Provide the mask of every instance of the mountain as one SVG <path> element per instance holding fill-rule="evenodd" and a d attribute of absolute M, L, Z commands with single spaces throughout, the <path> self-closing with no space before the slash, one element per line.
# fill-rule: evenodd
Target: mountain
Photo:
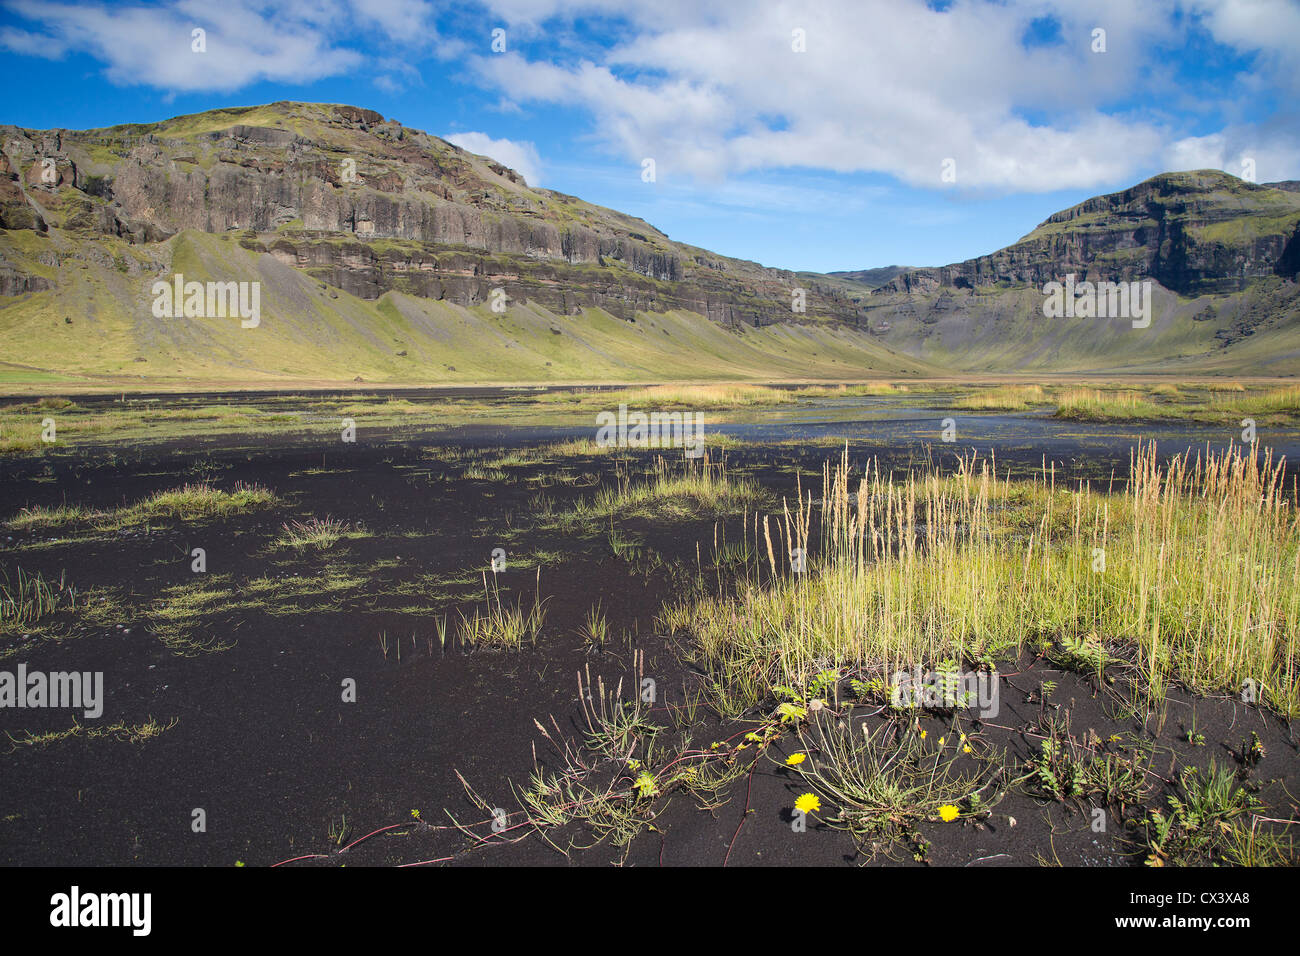
<path fill-rule="evenodd" d="M 827 275 L 875 288 L 882 286 L 901 274 L 919 271 L 911 267 L 893 265 L 879 268 L 849 271 L 835 271 L 827 273 Z"/>
<path fill-rule="evenodd" d="M 300 380 L 385 382 L 558 381 L 737 378 L 845 378 L 932 372 L 927 364 L 895 355 L 857 327 L 858 308 L 839 281 L 773 269 L 677 243 L 644 221 L 558 192 L 534 188 L 501 164 L 358 107 L 276 102 L 90 131 L 0 129 L 0 326 L 10 367 L 0 379 L 52 371 L 110 383 L 143 377 L 155 382 Z M 255 331 L 227 319 L 153 315 L 153 285 L 178 273 L 187 281 L 260 282 L 261 321 Z M 791 309 L 798 289 L 806 310 Z"/>
<path fill-rule="evenodd" d="M 905 271 L 862 296 L 866 326 L 891 348 L 959 370 L 1074 369 L 1139 370 L 1201 368 L 1289 375 L 1300 369 L 1300 308 L 1296 280 L 1300 267 L 1300 182 L 1253 184 L 1216 170 L 1160 174 L 1125 191 L 1091 199 L 1051 216 L 1019 242 L 991 254 L 940 268 Z M 1043 286 L 1071 274 L 1081 283 L 1151 281 L 1155 305 L 1151 327 L 1139 329 L 1121 321 L 1045 319 Z"/>
<path fill-rule="evenodd" d="M 192 388 L 344 383 L 405 384 L 753 379 L 819 380 L 1016 371 L 1151 371 L 1289 374 L 1300 365 L 1300 333 L 1295 276 L 1300 264 L 1300 183 L 1254 185 L 1214 171 L 1166 174 L 1054 215 L 1018 243 L 987 256 L 934 270 L 897 267 L 827 275 L 770 268 L 676 242 L 643 220 L 529 184 L 503 165 L 357 106 L 281 102 L 88 131 L 0 129 L 0 385 Z M 1043 316 L 1043 285 L 1072 273 L 1082 280 L 1152 281 L 1156 314 L 1149 328 Z M 258 294 L 258 320 L 247 324 L 199 304 L 188 316 L 189 293 L 170 295 L 178 275 L 182 283 L 244 283 Z"/>

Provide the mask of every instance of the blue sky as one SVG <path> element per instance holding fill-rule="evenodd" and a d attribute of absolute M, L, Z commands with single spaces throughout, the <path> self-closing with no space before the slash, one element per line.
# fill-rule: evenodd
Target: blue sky
<path fill-rule="evenodd" d="M 170 0 L 158 3 L 0 0 L 0 123 L 39 128 L 89 128 L 284 99 L 352 103 L 506 161 L 538 184 L 643 217 L 678 240 L 773 266 L 824 271 L 902 264 L 937 265 L 979 255 L 1014 241 L 1051 213 L 1097 193 L 1119 190 L 1162 170 L 1216 167 L 1263 182 L 1300 176 L 1300 0 L 843 0 L 655 1 L 502 0 L 484 3 L 360 0 Z M 205 30 L 206 51 L 191 49 L 194 28 Z M 655 182 L 641 178 L 646 158 L 655 160 Z"/>

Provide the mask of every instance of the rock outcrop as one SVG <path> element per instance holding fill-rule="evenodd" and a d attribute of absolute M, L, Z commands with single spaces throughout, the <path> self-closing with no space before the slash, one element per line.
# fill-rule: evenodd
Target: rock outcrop
<path fill-rule="evenodd" d="M 1072 272 L 1082 281 L 1151 279 L 1184 296 L 1241 291 L 1257 280 L 1284 274 L 1295 275 L 1300 249 L 1296 236 L 1300 221 L 1300 183 L 1251 184 L 1220 171 L 1204 171 L 1161 174 L 1120 193 L 1095 197 L 1051 216 L 1024 239 L 995 253 L 944 267 L 907 271 L 878 287 L 881 294 L 1020 285 L 1039 287 Z"/>
<path fill-rule="evenodd" d="M 280 103 L 185 116 L 161 123 L 84 131 L 39 131 L 0 126 L 0 228 L 42 230 L 50 226 L 82 236 L 111 235 L 139 244 L 158 243 L 185 230 L 240 234 L 241 242 L 360 297 L 375 298 L 392 289 L 469 306 L 483 302 L 491 288 L 504 287 L 511 301 L 537 301 L 562 314 L 593 305 L 630 319 L 638 312 L 688 308 L 727 324 L 761 325 L 802 320 L 791 309 L 791 290 L 809 283 L 793 274 L 727 258 L 674 242 L 646 222 L 554 191 L 530 188 L 514 170 L 368 110 L 320 104 Z M 853 324 L 859 310 L 834 283 L 807 289 L 808 313 Z M 3 285 L 11 291 L 34 287 L 13 262 Z"/>

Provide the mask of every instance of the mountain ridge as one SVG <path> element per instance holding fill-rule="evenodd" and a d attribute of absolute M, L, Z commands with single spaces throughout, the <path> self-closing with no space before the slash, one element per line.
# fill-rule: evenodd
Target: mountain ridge
<path fill-rule="evenodd" d="M 1245 367 L 1259 350 L 1247 341 L 1271 323 L 1286 334 L 1270 363 L 1291 362 L 1295 326 L 1290 265 L 1300 265 L 1300 184 L 1255 187 L 1217 172 L 1171 173 L 1055 213 L 1018 243 L 987 256 L 931 270 L 900 267 L 825 274 L 774 269 L 677 242 L 645 221 L 553 190 L 534 188 L 508 167 L 361 107 L 284 101 L 83 131 L 0 128 L 0 324 L 12 381 L 32 369 L 107 381 L 201 378 L 206 381 L 328 380 L 385 383 L 766 378 L 853 379 L 976 371 Z M 1040 281 L 1070 269 L 1091 277 L 1154 278 L 1164 315 L 1140 347 L 1075 326 L 1060 332 L 1037 322 Z M 148 294 L 154 282 L 178 273 L 196 281 L 259 281 L 268 320 L 259 336 L 196 317 L 154 318 Z"/>

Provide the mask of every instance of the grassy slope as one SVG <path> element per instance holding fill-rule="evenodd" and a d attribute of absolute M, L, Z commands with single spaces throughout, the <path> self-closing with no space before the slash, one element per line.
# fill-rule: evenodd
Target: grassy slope
<path fill-rule="evenodd" d="M 643 314 L 632 324 L 591 308 L 579 316 L 557 316 L 530 302 L 496 315 L 486 307 L 467 308 L 393 292 L 371 302 L 331 288 L 265 254 L 251 253 L 227 237 L 187 231 L 146 252 L 113 239 L 96 242 L 89 253 L 84 243 L 58 267 L 41 267 L 50 278 L 57 276 L 61 289 L 0 300 L 0 334 L 6 343 L 6 356 L 22 359 L 0 367 L 0 383 L 16 386 L 50 383 L 52 373 L 76 376 L 87 386 L 273 385 L 278 381 L 345 383 L 359 377 L 373 384 L 448 384 L 484 382 L 640 381 L 734 379 L 850 379 L 937 371 L 926 363 L 894 355 L 863 334 L 827 326 L 782 326 L 732 331 L 693 313 Z M 149 288 L 160 274 L 169 277 L 174 270 L 190 279 L 260 280 L 262 323 L 257 329 L 241 329 L 238 319 L 154 319 Z M 69 241 L 0 232 L 5 254 L 31 261 L 43 250 L 74 251 Z"/>
<path fill-rule="evenodd" d="M 1280 280 L 1262 280 L 1243 293 L 1185 298 L 1156 284 L 1152 327 L 1136 330 L 1125 320 L 1047 319 L 1042 316 L 1043 294 L 1036 287 L 983 288 L 975 292 L 946 288 L 933 295 L 879 295 L 866 297 L 872 327 L 891 323 L 882 341 L 897 351 L 963 372 L 1049 371 L 1182 372 L 1200 371 L 1242 375 L 1290 375 L 1300 370 L 1300 295 L 1281 287 Z M 1265 234 L 1290 235 L 1300 223 L 1300 194 L 1251 186 L 1235 178 L 1209 170 L 1167 176 L 1192 182 L 1209 178 L 1219 185 L 1211 192 L 1198 195 L 1210 208 L 1196 215 L 1232 216 L 1226 220 L 1187 226 L 1194 248 L 1209 253 L 1216 244 L 1247 242 Z M 1093 210 L 1066 221 L 1044 222 L 1014 245 L 1107 232 L 1117 228 L 1113 213 Z M 1270 318 L 1250 336 L 1225 347 L 1216 334 L 1231 329 L 1238 316 L 1271 296 Z M 1136 246 L 1097 256 L 1098 266 L 1142 257 L 1144 250 Z M 1125 228 L 1156 227 L 1156 220 L 1126 224 Z M 1209 303 L 1217 309 L 1213 319 L 1205 319 Z M 1177 220 L 1183 215 L 1175 208 L 1169 215 Z M 1175 206 L 1182 200 L 1176 197 L 1166 201 Z"/>
<path fill-rule="evenodd" d="M 1155 284 L 1152 322 L 1149 328 L 1137 329 L 1124 319 L 1049 319 L 1042 316 L 1043 295 L 1033 288 L 973 293 L 954 291 L 948 298 L 948 308 L 930 313 L 933 322 L 922 322 L 920 317 L 899 318 L 882 309 L 871 313 L 872 326 L 888 320 L 893 328 L 881 338 L 886 345 L 930 363 L 965 372 L 1087 372 L 1101 370 L 1117 372 L 1209 372 L 1243 375 L 1289 376 L 1300 367 L 1300 299 L 1293 299 L 1291 311 L 1265 324 L 1256 334 L 1224 349 L 1215 334 L 1229 325 L 1244 301 L 1238 296 L 1213 296 L 1187 300 Z M 1207 307 L 1213 301 L 1220 314 L 1215 321 L 1196 321 Z M 913 301 L 922 317 L 933 307 L 933 301 Z M 889 297 L 892 304 L 909 301 L 902 295 Z"/>

